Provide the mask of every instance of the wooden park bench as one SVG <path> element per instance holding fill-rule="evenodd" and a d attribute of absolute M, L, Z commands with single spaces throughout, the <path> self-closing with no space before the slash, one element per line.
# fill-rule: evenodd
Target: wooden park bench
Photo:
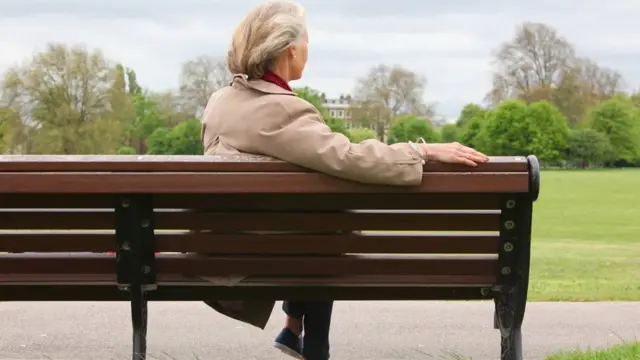
<path fill-rule="evenodd" d="M 477 167 L 426 163 L 422 186 L 413 187 L 373 186 L 341 180 L 275 160 L 252 156 L 0 156 L 0 301 L 130 301 L 133 326 L 133 359 L 146 359 L 147 300 L 180 301 L 263 299 L 278 300 L 495 300 L 495 327 L 501 331 L 502 359 L 522 359 L 521 326 L 525 310 L 529 275 L 532 205 L 539 193 L 539 166 L 535 157 L 499 157 Z M 234 286 L 213 285 L 211 277 L 247 276 Z M 116 255 L 105 252 L 116 249 Z"/>

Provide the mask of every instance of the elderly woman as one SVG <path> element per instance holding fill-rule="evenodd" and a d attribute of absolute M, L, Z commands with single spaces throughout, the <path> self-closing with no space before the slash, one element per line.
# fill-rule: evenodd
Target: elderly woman
<path fill-rule="evenodd" d="M 376 140 L 369 140 L 356 144 L 341 134 L 332 132 L 314 106 L 295 95 L 288 83 L 301 78 L 307 61 L 309 39 L 302 7 L 292 2 L 273 1 L 261 5 L 249 12 L 234 31 L 227 59 L 229 69 L 233 75 L 232 83 L 211 96 L 203 117 L 202 136 L 206 154 L 236 154 L 240 153 L 263 154 L 334 176 L 364 183 L 406 186 L 419 185 L 422 179 L 424 161 L 434 161 L 466 164 L 472 167 L 487 160 L 486 156 L 470 148 L 457 144 L 404 143 L 388 145 Z M 291 356 L 308 360 L 327 360 L 329 356 L 329 329 L 333 302 L 297 302 L 285 301 L 282 308 L 289 318 L 274 345 Z M 273 308 L 274 302 L 219 302 L 211 301 L 206 303 L 223 314 L 261 328 L 265 327 Z"/>

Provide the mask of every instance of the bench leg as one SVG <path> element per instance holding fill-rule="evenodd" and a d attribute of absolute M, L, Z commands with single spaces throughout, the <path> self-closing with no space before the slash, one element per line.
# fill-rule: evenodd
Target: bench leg
<path fill-rule="evenodd" d="M 501 360 L 523 360 L 522 338 L 521 329 L 526 308 L 529 276 L 531 240 L 532 201 L 529 194 L 523 195 L 512 195 L 505 197 L 501 211 L 500 244 L 498 252 L 499 270 L 498 275 L 498 287 L 494 296 L 495 310 L 494 327 L 500 330 L 501 338 Z"/>
<path fill-rule="evenodd" d="M 139 287 L 136 289 L 131 289 L 131 308 L 133 331 L 133 353 L 132 360 L 146 360 L 147 354 L 146 355 L 147 347 L 146 337 L 147 333 L 147 300 L 144 291 Z"/>
<path fill-rule="evenodd" d="M 495 300 L 496 312 L 495 310 L 494 326 L 500 331 L 501 337 L 501 360 L 522 360 L 523 358 L 521 327 L 523 317 L 519 315 L 513 300 L 515 298 L 514 294 L 501 294 Z"/>

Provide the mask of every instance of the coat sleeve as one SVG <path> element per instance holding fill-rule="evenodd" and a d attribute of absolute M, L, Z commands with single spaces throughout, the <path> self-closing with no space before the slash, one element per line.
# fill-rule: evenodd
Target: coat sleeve
<path fill-rule="evenodd" d="M 264 115 L 270 119 L 265 126 L 262 126 L 254 145 L 264 154 L 323 173 L 350 180 L 371 184 L 394 185 L 418 185 L 422 182 L 423 168 L 423 161 L 418 153 L 405 143 L 389 145 L 377 140 L 367 140 L 357 144 L 353 143 L 343 134 L 333 132 L 325 123 L 321 115 L 312 105 L 297 97 L 294 101 L 287 101 L 286 108 L 281 102 L 271 102 L 263 107 Z M 295 106 L 288 107 L 288 102 L 294 102 Z"/>

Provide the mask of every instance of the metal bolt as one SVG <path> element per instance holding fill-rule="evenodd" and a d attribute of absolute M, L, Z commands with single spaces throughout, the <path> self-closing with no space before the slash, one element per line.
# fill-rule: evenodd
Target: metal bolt
<path fill-rule="evenodd" d="M 148 219 L 145 219 L 141 220 L 141 224 L 140 222 L 141 227 L 146 228 L 150 225 L 150 221 Z"/>
<path fill-rule="evenodd" d="M 482 296 L 486 296 L 489 295 L 490 290 L 487 288 L 482 288 L 481 290 L 481 294 Z"/>
<path fill-rule="evenodd" d="M 501 270 L 501 274 L 504 275 L 509 275 L 511 272 L 511 268 L 509 267 L 503 267 Z"/>
<path fill-rule="evenodd" d="M 506 207 L 510 209 L 513 209 L 514 208 L 516 204 L 515 200 L 508 200 L 506 203 Z"/>
<path fill-rule="evenodd" d="M 508 242 L 504 244 L 504 248 L 505 252 L 509 252 L 513 251 L 514 247 L 512 243 Z"/>
<path fill-rule="evenodd" d="M 129 242 L 124 242 L 120 248 L 121 250 L 128 251 L 131 249 Z"/>
<path fill-rule="evenodd" d="M 150 273 L 151 272 L 151 268 L 148 266 L 143 266 L 142 268 L 142 272 L 146 274 Z"/>
<path fill-rule="evenodd" d="M 510 230 L 514 228 L 515 224 L 513 221 L 509 220 L 505 222 L 504 225 L 507 230 Z"/>
<path fill-rule="evenodd" d="M 122 207 L 124 208 L 128 208 L 130 206 L 130 202 L 129 199 L 123 199 L 121 202 Z"/>

